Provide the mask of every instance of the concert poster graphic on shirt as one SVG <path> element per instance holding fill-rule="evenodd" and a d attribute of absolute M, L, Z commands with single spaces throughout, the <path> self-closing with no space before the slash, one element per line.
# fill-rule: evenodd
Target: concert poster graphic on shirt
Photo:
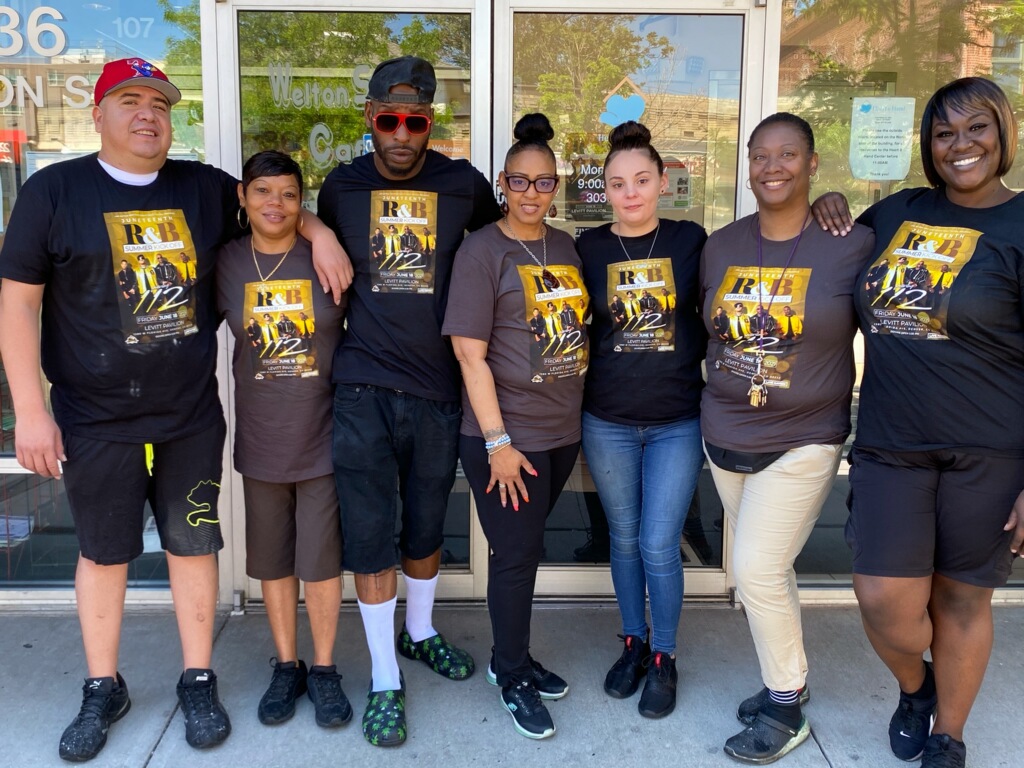
<path fill-rule="evenodd" d="M 949 299 L 955 288 L 958 275 L 974 254 L 981 232 L 969 228 L 936 226 L 907 221 L 902 224 L 880 256 L 871 266 L 860 289 L 860 299 L 871 318 L 870 329 L 872 333 L 889 334 L 911 339 L 948 340 L 946 328 Z"/>
<path fill-rule="evenodd" d="M 369 259 L 372 292 L 430 294 L 434 293 L 437 222 L 437 193 L 406 190 L 373 190 L 371 194 Z"/>
<path fill-rule="evenodd" d="M 641 261 L 631 261 L 609 264 L 607 273 L 608 305 L 613 327 L 613 350 L 617 352 L 658 351 L 667 352 L 675 350 L 675 321 L 677 297 L 673 275 L 671 260 L 658 258 Z"/>
<path fill-rule="evenodd" d="M 719 342 L 714 366 L 715 370 L 749 379 L 757 372 L 759 356 L 766 386 L 781 389 L 790 389 L 805 328 L 804 319 L 807 289 L 813 272 L 810 268 L 766 268 L 733 266 L 726 269 L 723 280 L 715 294 L 711 320 L 712 340 Z"/>
<path fill-rule="evenodd" d="M 313 305 L 312 280 L 294 279 L 245 283 L 242 321 L 245 325 L 244 342 L 249 345 L 255 379 L 261 381 L 289 377 L 319 377 L 318 362 L 314 347 L 315 331 L 315 315 Z"/>
<path fill-rule="evenodd" d="M 105 213 L 104 217 L 111 246 L 113 269 L 112 277 L 118 298 L 122 329 L 126 345 L 144 344 L 170 338 L 183 337 L 197 332 L 194 294 L 191 289 L 195 282 L 198 267 L 194 245 L 183 212 L 179 209 Z"/>
<path fill-rule="evenodd" d="M 531 333 L 531 381 L 535 383 L 549 383 L 562 378 L 584 375 L 588 367 L 589 347 L 586 325 L 589 298 L 577 267 L 566 265 L 549 265 L 546 270 L 539 266 L 521 264 L 518 269 L 524 290 L 527 324 Z"/>

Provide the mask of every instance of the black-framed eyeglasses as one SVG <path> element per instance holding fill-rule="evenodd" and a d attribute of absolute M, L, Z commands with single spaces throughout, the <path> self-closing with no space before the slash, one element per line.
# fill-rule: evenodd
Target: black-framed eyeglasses
<path fill-rule="evenodd" d="M 548 269 L 543 269 L 541 277 L 543 284 L 548 291 L 556 290 L 560 287 L 560 283 L 557 277 L 552 274 Z"/>
<path fill-rule="evenodd" d="M 522 175 L 510 175 L 506 173 L 505 178 L 509 190 L 519 193 L 526 192 L 532 184 L 535 187 L 538 193 L 545 194 L 553 192 L 557 187 L 559 181 L 557 177 L 539 177 L 534 180 Z"/>
<path fill-rule="evenodd" d="M 421 135 L 429 132 L 432 124 L 432 118 L 426 115 L 386 112 L 379 112 L 372 117 L 373 126 L 381 133 L 395 133 L 403 123 L 410 135 Z"/>

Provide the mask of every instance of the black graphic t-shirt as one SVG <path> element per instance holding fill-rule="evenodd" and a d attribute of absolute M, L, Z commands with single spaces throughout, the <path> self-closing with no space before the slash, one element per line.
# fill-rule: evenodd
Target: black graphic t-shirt
<path fill-rule="evenodd" d="M 168 160 L 152 184 L 137 187 L 114 180 L 100 165 L 95 154 L 45 167 L 26 181 L 11 217 L 0 259 L 0 278 L 45 286 L 42 309 L 41 351 L 44 374 L 52 384 L 51 399 L 55 419 L 62 430 L 96 439 L 129 442 L 149 442 L 173 439 L 200 432 L 215 423 L 221 413 L 215 377 L 217 321 L 213 296 L 216 247 L 238 232 L 234 217 L 237 206 L 236 182 L 229 174 L 196 162 Z"/>
<path fill-rule="evenodd" d="M 1001 205 L 989 208 L 965 208 L 949 202 L 941 189 L 904 190 L 870 207 L 858 220 L 876 231 L 875 255 L 860 279 L 857 307 L 866 343 L 866 367 L 861 392 L 856 441 L 859 446 L 899 451 L 915 451 L 954 447 L 982 453 L 1024 456 L 1024 197 L 1020 195 Z"/>
<path fill-rule="evenodd" d="M 318 199 L 318 216 L 337 233 L 354 266 L 355 277 L 349 296 L 346 336 L 336 354 L 333 377 L 336 383 L 379 385 L 433 400 L 459 401 L 459 371 L 449 344 L 441 334 L 453 259 L 466 231 L 473 231 L 501 217 L 489 181 L 466 161 L 450 159 L 429 149 L 422 169 L 415 177 L 400 181 L 387 180 L 376 170 L 371 153 L 334 169 L 325 180 Z"/>
<path fill-rule="evenodd" d="M 643 426 L 663 424 L 698 416 L 703 382 L 700 365 L 706 350 L 706 335 L 699 313 L 698 301 L 700 253 L 708 235 L 694 222 L 661 220 L 656 239 L 654 232 L 641 237 L 616 237 L 609 224 L 585 231 L 578 239 L 585 281 L 593 303 L 592 348 L 584 395 L 584 409 L 597 417 L 617 423 Z"/>

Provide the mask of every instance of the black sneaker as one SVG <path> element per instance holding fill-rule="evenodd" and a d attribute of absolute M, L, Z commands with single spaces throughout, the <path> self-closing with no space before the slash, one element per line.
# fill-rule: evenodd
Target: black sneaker
<path fill-rule="evenodd" d="M 806 718 L 801 717 L 799 728 L 793 728 L 761 712 L 756 717 L 753 723 L 727 741 L 724 747 L 725 753 L 736 760 L 748 764 L 763 765 L 775 762 L 801 744 L 808 738 L 810 731 Z"/>
<path fill-rule="evenodd" d="M 937 695 L 924 699 L 913 698 L 901 691 L 898 706 L 890 721 L 888 730 L 891 749 L 895 756 L 904 761 L 915 761 L 921 758 L 933 724 L 937 701 Z M 926 676 L 932 676 L 931 663 L 926 661 Z"/>
<path fill-rule="evenodd" d="M 771 702 L 770 693 L 767 687 L 763 687 L 758 693 L 744 700 L 739 706 L 737 712 L 737 718 L 746 725 L 752 724 L 758 715 Z M 809 702 L 809 688 L 806 684 L 800 689 L 798 700 L 801 707 L 805 705 Z"/>
<path fill-rule="evenodd" d="M 336 672 L 336 665 L 314 666 L 310 671 L 307 679 L 308 687 L 307 694 L 315 708 L 315 719 L 318 726 L 326 728 L 341 726 L 352 718 L 352 709 L 350 703 L 341 686 L 342 676 Z"/>
<path fill-rule="evenodd" d="M 604 689 L 607 694 L 615 698 L 627 698 L 633 695 L 639 687 L 640 678 L 648 672 L 644 664 L 650 654 L 650 648 L 647 640 L 638 636 L 630 635 L 618 635 L 624 642 L 624 648 L 620 657 L 609 670 L 605 678 Z"/>
<path fill-rule="evenodd" d="M 610 541 L 606 538 L 599 540 L 590 535 L 585 544 L 573 550 L 573 560 L 577 562 L 600 563 L 606 563 L 610 561 Z"/>
<path fill-rule="evenodd" d="M 307 691 L 307 667 L 301 659 L 297 662 L 279 662 L 275 659 L 270 659 L 274 672 L 269 686 L 258 705 L 258 718 L 264 725 L 273 725 L 285 722 L 293 717 L 297 699 Z"/>
<path fill-rule="evenodd" d="M 227 714 L 220 702 L 217 690 L 217 678 L 211 669 L 188 669 L 183 672 L 177 686 L 177 693 L 182 712 L 185 718 L 186 740 L 189 745 L 198 749 L 213 747 L 223 742 L 231 733 L 231 725 Z"/>
<path fill-rule="evenodd" d="M 674 710 L 676 703 L 676 694 L 678 675 L 676 668 L 675 660 L 667 654 L 660 652 L 655 652 L 650 658 L 645 686 L 638 705 L 638 711 L 642 716 L 654 719 L 666 716 Z"/>
<path fill-rule="evenodd" d="M 547 700 L 555 700 L 563 698 L 569 691 L 569 684 L 558 675 L 546 669 L 530 655 L 529 659 L 533 676 L 533 684 L 541 698 Z M 494 652 L 492 647 L 491 659 L 485 675 L 488 683 L 497 687 L 498 683 L 494 669 Z"/>
<path fill-rule="evenodd" d="M 921 768 L 965 768 L 966 762 L 966 747 L 964 743 L 953 738 L 946 734 L 932 734 L 926 741 L 923 751 Z"/>
<path fill-rule="evenodd" d="M 502 688 L 501 700 L 506 710 L 511 714 L 516 731 L 527 738 L 542 739 L 552 736 L 556 730 L 549 713 L 531 679 L 527 679 Z"/>
<path fill-rule="evenodd" d="M 59 744 L 59 755 L 64 760 L 72 762 L 83 762 L 94 758 L 102 749 L 106 743 L 109 726 L 121 718 L 130 710 L 131 704 L 126 684 L 118 672 L 116 679 L 112 677 L 86 678 L 83 687 L 83 698 L 79 714 L 64 731 Z"/>

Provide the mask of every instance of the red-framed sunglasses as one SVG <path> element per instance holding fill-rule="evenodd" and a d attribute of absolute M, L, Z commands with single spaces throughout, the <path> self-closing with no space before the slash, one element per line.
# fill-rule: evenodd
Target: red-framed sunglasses
<path fill-rule="evenodd" d="M 372 117 L 373 126 L 380 132 L 389 134 L 396 132 L 403 123 L 409 134 L 416 135 L 421 135 L 429 132 L 432 124 L 432 118 L 426 115 L 385 112 L 380 112 Z"/>

